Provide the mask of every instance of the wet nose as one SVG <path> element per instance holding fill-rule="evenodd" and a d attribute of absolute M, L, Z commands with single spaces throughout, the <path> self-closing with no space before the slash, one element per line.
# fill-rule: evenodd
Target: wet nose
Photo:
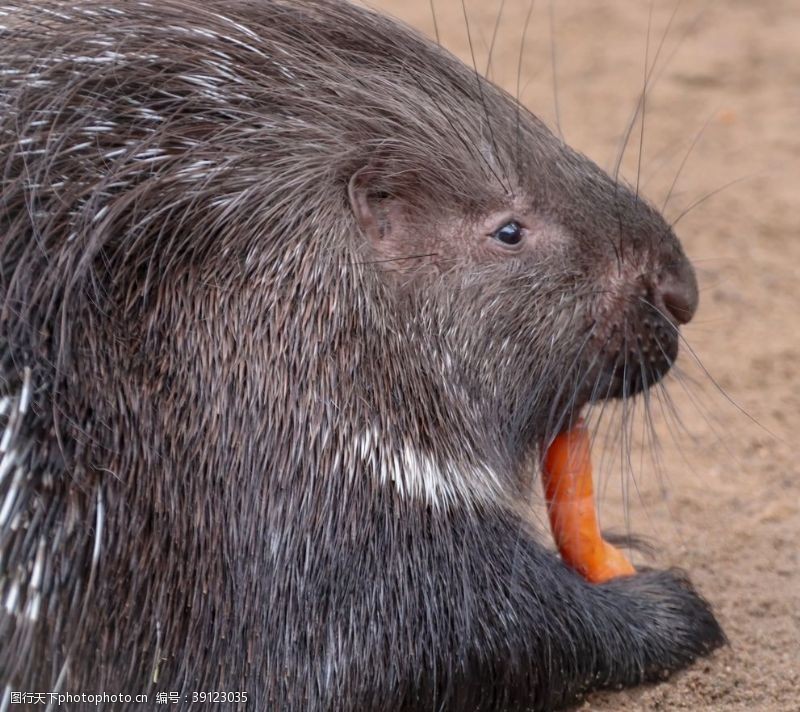
<path fill-rule="evenodd" d="M 694 270 L 688 260 L 683 259 L 676 267 L 662 276 L 656 287 L 656 298 L 658 308 L 667 316 L 679 325 L 688 323 L 696 313 L 699 299 L 697 283 Z"/>

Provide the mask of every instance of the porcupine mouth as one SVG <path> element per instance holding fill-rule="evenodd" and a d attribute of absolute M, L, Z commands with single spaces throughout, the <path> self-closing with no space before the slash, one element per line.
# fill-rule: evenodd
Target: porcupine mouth
<path fill-rule="evenodd" d="M 671 368 L 677 355 L 677 343 L 674 355 L 670 352 L 660 353 L 655 358 L 646 360 L 624 360 L 615 364 L 611 368 L 602 369 L 590 382 L 590 391 L 587 397 L 588 402 L 593 402 L 611 399 L 622 399 L 634 396 L 647 390 L 662 381 Z"/>
<path fill-rule="evenodd" d="M 586 368 L 568 403 L 563 404 L 562 416 L 555 432 L 551 431 L 541 444 L 541 452 L 545 454 L 557 437 L 581 425 L 584 421 L 587 409 L 591 404 L 614 400 L 625 400 L 644 392 L 662 381 L 674 364 L 678 350 L 678 338 L 674 338 L 665 343 L 658 343 L 657 351 L 652 348 L 655 339 L 651 336 L 649 345 L 645 345 L 643 338 L 638 335 L 635 348 L 624 351 L 620 349 L 593 359 L 594 368 Z"/>
<path fill-rule="evenodd" d="M 580 379 L 580 385 L 574 390 L 571 402 L 564 404 L 569 415 L 567 422 L 575 420 L 585 409 L 588 404 L 612 400 L 624 400 L 635 396 L 648 390 L 663 380 L 673 366 L 678 354 L 678 337 L 663 339 L 663 332 L 658 335 L 652 334 L 638 335 L 630 340 L 632 345 L 626 349 L 620 348 L 602 352 L 592 359 L 593 365 L 588 366 Z"/>

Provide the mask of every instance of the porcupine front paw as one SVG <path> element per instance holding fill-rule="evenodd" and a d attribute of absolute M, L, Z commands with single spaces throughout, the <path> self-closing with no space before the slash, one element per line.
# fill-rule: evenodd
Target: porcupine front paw
<path fill-rule="evenodd" d="M 697 593 L 685 573 L 677 569 L 664 570 L 644 570 L 634 576 L 614 579 L 600 586 L 610 594 L 624 599 L 621 612 L 629 622 L 625 635 L 634 637 L 627 642 L 628 653 L 617 660 L 626 660 L 631 667 L 624 675 L 626 684 L 663 679 L 671 673 L 687 666 L 699 657 L 706 655 L 727 642 L 724 632 L 715 617 L 708 602 Z M 600 670 L 601 685 L 603 676 Z"/>

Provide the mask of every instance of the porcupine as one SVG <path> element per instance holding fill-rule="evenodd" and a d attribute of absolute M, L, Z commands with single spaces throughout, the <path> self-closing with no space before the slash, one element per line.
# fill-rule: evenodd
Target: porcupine
<path fill-rule="evenodd" d="M 646 571 L 597 586 L 584 581 L 543 544 L 544 535 L 523 510 L 541 445 L 572 422 L 586 402 L 633 395 L 661 379 L 678 353 L 677 327 L 691 318 L 698 302 L 694 273 L 669 225 L 644 199 L 563 143 L 520 104 L 436 45 L 395 21 L 340 1 L 145 0 L 12 1 L 0 10 L 0 278 L 3 439 L 0 448 L 0 674 L 6 705 L 11 690 L 178 692 L 186 709 L 190 690 L 245 691 L 252 710 L 503 710 L 555 708 L 594 688 L 634 685 L 683 667 L 724 640 L 710 608 L 679 571 Z"/>

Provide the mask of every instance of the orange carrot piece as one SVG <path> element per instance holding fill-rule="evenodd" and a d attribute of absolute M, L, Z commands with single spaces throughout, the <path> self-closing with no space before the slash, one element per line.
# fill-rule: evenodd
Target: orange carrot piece
<path fill-rule="evenodd" d="M 604 540 L 599 529 L 593 496 L 592 472 L 589 435 L 584 423 L 581 419 L 573 428 L 558 435 L 545 453 L 542 476 L 551 527 L 557 547 L 564 561 L 592 583 L 600 583 L 616 577 L 633 575 L 636 571 L 623 552 Z"/>

